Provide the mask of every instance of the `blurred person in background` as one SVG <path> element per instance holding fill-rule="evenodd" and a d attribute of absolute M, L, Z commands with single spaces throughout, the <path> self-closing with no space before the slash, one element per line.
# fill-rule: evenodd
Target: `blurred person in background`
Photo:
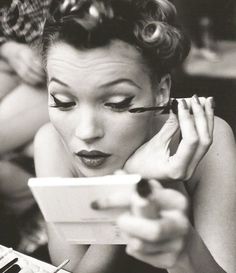
<path fill-rule="evenodd" d="M 27 0 L 21 1 L 17 0 L 1 1 L 0 5 L 0 102 L 0 190 L 3 214 L 12 215 L 18 218 L 22 216 L 35 203 L 31 193 L 28 188 L 27 184 L 28 178 L 34 174 L 33 154 L 30 145 L 36 132 L 44 123 L 48 121 L 47 104 L 46 79 L 39 56 L 36 52 L 37 41 L 41 34 L 44 22 L 47 15 L 50 0 Z M 2 233 L 5 238 L 4 228 Z"/>

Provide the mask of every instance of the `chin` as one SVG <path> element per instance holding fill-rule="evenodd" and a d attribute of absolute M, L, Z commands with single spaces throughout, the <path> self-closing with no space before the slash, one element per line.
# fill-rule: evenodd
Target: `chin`
<path fill-rule="evenodd" d="M 101 169 L 91 170 L 85 169 L 87 170 L 82 170 L 82 172 L 83 176 L 88 177 L 98 177 L 102 176 L 109 175 L 113 174 L 116 170 L 115 168 L 114 170 L 108 169 L 110 170 L 106 169 Z"/>
<path fill-rule="evenodd" d="M 80 168 L 80 170 L 84 177 L 97 177 L 102 176 L 115 174 L 113 173 L 118 170 L 123 168 L 123 165 L 118 165 L 120 166 L 112 166 L 94 169 L 86 168 L 87 167 Z"/>

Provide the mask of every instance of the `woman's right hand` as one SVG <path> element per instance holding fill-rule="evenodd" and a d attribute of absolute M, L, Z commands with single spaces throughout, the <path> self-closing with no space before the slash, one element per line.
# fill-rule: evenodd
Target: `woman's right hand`
<path fill-rule="evenodd" d="M 103 210 L 119 208 L 130 208 L 129 211 L 121 215 L 118 219 L 118 225 L 123 232 L 127 235 L 127 241 L 126 252 L 131 256 L 143 262 L 159 268 L 170 268 L 177 265 L 180 261 L 182 255 L 186 250 L 188 239 L 188 234 L 190 230 L 190 224 L 186 213 L 188 208 L 188 203 L 187 198 L 178 191 L 162 187 L 158 181 L 154 180 L 148 182 L 151 187 L 151 194 L 146 198 L 141 196 L 135 191 L 131 194 L 126 194 L 122 192 L 99 199 L 95 201 L 97 210 Z"/>
<path fill-rule="evenodd" d="M 203 106 L 200 102 L 199 99 L 196 95 L 191 98 L 188 106 L 185 99 L 180 99 L 178 105 L 178 118 L 174 113 L 170 113 L 169 117 L 162 129 L 150 140 L 139 148 L 127 161 L 124 167 L 124 170 L 129 173 L 138 173 L 147 178 L 154 178 L 160 181 L 184 181 L 190 179 L 199 163 L 208 150 L 213 140 L 214 114 L 214 102 L 212 97 L 206 98 Z M 169 145 L 176 132 L 180 128 L 182 138 L 175 154 L 170 155 Z M 189 113 L 191 108 L 193 114 Z"/>
<path fill-rule="evenodd" d="M 8 41 L 10 42 L 7 42 L 1 46 L 1 54 L 8 62 L 18 76 L 25 82 L 31 85 L 38 85 L 44 83 L 45 79 L 45 74 L 44 72 L 41 64 L 39 58 L 35 52 L 27 45 L 19 43 L 12 41 Z"/>

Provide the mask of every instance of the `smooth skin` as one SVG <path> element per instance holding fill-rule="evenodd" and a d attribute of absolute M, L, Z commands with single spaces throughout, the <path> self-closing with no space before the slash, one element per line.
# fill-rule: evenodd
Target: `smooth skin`
<path fill-rule="evenodd" d="M 0 55 L 1 59 L 0 68 L 0 76 L 2 87 L 0 93 L 0 127 L 1 125 L 0 140 L 1 144 L 0 151 L 0 155 L 2 155 L 27 144 L 33 140 L 35 134 L 40 127 L 48 121 L 48 116 L 46 104 L 47 100 L 47 94 L 44 86 L 46 81 L 45 75 L 38 55 L 35 50 L 28 45 L 19 43 L 14 41 L 9 41 L 0 46 Z"/>
<path fill-rule="evenodd" d="M 46 82 L 45 74 L 39 60 L 38 56 L 32 48 L 28 45 L 19 43 L 13 41 L 9 41 L 0 46 L 0 80 L 1 84 L 0 93 L 0 159 L 0 190 L 4 203 L 11 212 L 18 216 L 23 213 L 35 202 L 31 193 L 27 185 L 27 181 L 31 174 L 9 161 L 9 153 L 13 152 L 17 149 L 21 149 L 21 153 L 28 156 L 33 157 L 32 143 L 35 135 L 39 128 L 49 121 L 47 106 L 47 95 L 46 88 L 41 86 Z"/>
<path fill-rule="evenodd" d="M 35 140 L 35 154 L 37 177 L 50 176 L 72 177 L 105 175 L 123 167 L 129 172 L 152 173 L 152 177 L 162 181 L 163 186 L 176 189 L 182 193 L 172 190 L 173 196 L 163 203 L 161 221 L 168 223 L 162 226 L 157 220 L 153 226 L 148 219 L 139 218 L 129 215 L 121 221 L 121 228 L 128 233 L 141 244 L 140 250 L 131 246 L 135 243 L 128 243 L 128 253 L 136 258 L 158 267 L 166 267 L 170 273 L 215 272 L 235 272 L 236 265 L 235 260 L 236 239 L 235 237 L 236 223 L 232 221 L 235 209 L 235 166 L 236 158 L 234 137 L 230 128 L 224 121 L 216 118 L 213 132 L 213 111 L 211 100 L 207 98 L 204 109 L 195 98 L 191 99 L 192 116 L 185 107 L 184 100 L 179 103 L 178 123 L 175 116 L 166 117 L 157 113 L 133 114 L 128 113 L 127 109 L 119 110 L 106 106 L 106 103 L 118 103 L 128 96 L 133 95 L 132 107 L 164 104 L 168 100 L 170 87 L 170 78 L 166 75 L 157 87 L 153 88 L 145 65 L 136 50 L 123 42 L 114 41 L 110 46 L 83 52 L 61 43 L 50 49 L 47 62 L 47 70 L 49 81 L 49 112 L 52 124 L 45 125 L 38 133 Z M 56 231 L 53 225 L 48 225 L 49 247 L 54 264 L 58 264 L 66 258 L 71 260 L 68 269 L 74 272 L 108 272 L 120 257 L 119 246 L 91 246 L 67 245 Z M 95 149 L 111 153 L 110 157 L 101 168 L 93 169 L 84 166 L 82 162 L 74 156 L 74 152 L 85 148 L 90 150 Z M 154 258 L 144 252 L 154 244 L 161 252 Z M 189 199 L 189 209 L 194 221 L 194 227 L 190 224 L 186 215 L 186 201 L 183 194 Z M 133 220 L 153 230 L 147 233 L 144 228 L 137 230 L 132 227 Z M 178 126 L 181 130 L 182 140 L 178 146 L 178 137 L 172 137 Z M 51 94 L 62 102 L 66 107 L 55 107 L 55 102 Z M 164 197 L 169 190 L 159 186 L 159 195 Z M 155 159 L 161 167 L 170 164 L 164 169 L 156 169 Z M 170 155 L 166 146 L 172 138 Z M 167 239 L 165 245 L 159 242 L 162 236 Z M 161 262 L 160 255 L 166 256 L 165 263 Z M 174 176 L 177 166 L 180 171 Z M 171 200 L 176 200 L 171 208 Z M 135 88 L 131 82 L 139 85 Z M 182 180 L 187 180 L 184 187 Z M 71 101 L 71 107 L 66 108 Z M 178 233 L 177 243 L 175 237 Z M 123 80 L 129 78 L 129 82 Z M 167 225 L 169 229 L 163 229 Z"/>

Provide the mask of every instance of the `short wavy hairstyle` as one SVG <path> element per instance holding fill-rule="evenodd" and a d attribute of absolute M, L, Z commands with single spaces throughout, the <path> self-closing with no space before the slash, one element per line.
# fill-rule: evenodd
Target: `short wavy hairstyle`
<path fill-rule="evenodd" d="M 46 21 L 42 38 L 42 53 L 44 61 L 48 50 L 53 43 L 59 41 L 65 42 L 79 49 L 88 49 L 108 45 L 112 40 L 119 39 L 132 45 L 140 51 L 154 70 L 162 74 L 169 73 L 173 68 L 182 63 L 189 52 L 190 46 L 189 40 L 177 22 L 177 15 L 176 10 L 173 4 L 167 0 L 65 0 L 61 1 L 57 0 L 53 0 L 48 17 Z"/>

